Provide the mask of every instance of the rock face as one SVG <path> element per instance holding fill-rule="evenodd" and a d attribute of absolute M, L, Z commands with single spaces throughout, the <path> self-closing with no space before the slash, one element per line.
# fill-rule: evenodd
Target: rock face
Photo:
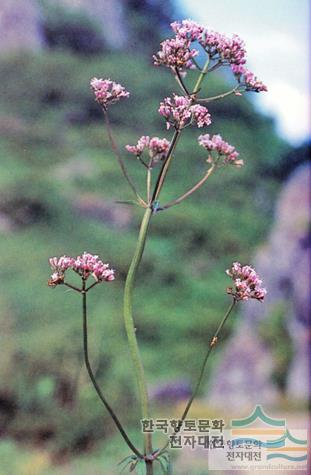
<path fill-rule="evenodd" d="M 85 12 L 89 17 L 94 19 L 101 24 L 103 31 L 104 37 L 109 47 L 115 49 L 119 49 L 126 45 L 127 37 L 127 30 L 124 12 L 124 0 L 56 0 L 59 4 L 66 6 L 71 9 L 77 8 Z"/>
<path fill-rule="evenodd" d="M 272 353 L 260 336 L 259 324 L 263 325 L 277 308 L 283 309 L 283 318 L 290 337 L 293 356 L 288 371 L 285 392 L 289 400 L 306 402 L 308 398 L 309 371 L 308 360 L 309 343 L 308 326 L 310 311 L 310 240 L 310 213 L 309 207 L 310 185 L 310 165 L 303 165 L 296 170 L 285 185 L 280 195 L 276 208 L 274 225 L 267 243 L 257 254 L 254 260 L 254 266 L 263 279 L 268 292 L 267 298 L 262 305 L 255 301 L 246 303 L 241 306 L 242 314 L 234 332 L 229 341 L 209 385 L 211 389 L 208 395 L 208 400 L 211 405 L 225 407 L 230 399 L 230 408 L 252 406 L 256 403 L 265 405 L 277 402 L 279 397 L 279 391 L 271 379 L 274 368 Z"/>
<path fill-rule="evenodd" d="M 31 50 L 38 50 L 44 43 L 41 28 L 41 20 L 40 5 L 38 0 L 0 0 L 0 26 L 1 38 L 0 45 L 0 53 L 26 49 Z M 104 37 L 108 46 L 113 49 L 119 49 L 125 46 L 127 39 L 127 28 L 124 11 L 124 0 L 51 0 L 51 5 L 59 4 L 72 10 L 77 9 L 81 11 L 101 25 Z"/>
<path fill-rule="evenodd" d="M 42 38 L 40 28 L 40 13 L 37 3 L 33 0 L 1 0 L 0 5 L 0 53 L 24 49 L 38 50 L 42 45 Z"/>

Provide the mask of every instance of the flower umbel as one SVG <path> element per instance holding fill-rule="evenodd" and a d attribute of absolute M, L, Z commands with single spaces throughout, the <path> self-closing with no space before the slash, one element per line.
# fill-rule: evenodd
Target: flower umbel
<path fill-rule="evenodd" d="M 109 79 L 97 79 L 95 76 L 90 82 L 91 89 L 92 89 L 95 95 L 96 100 L 102 107 L 106 109 L 108 105 L 118 102 L 121 98 L 125 98 L 129 97 L 129 92 L 121 85 Z"/>
<path fill-rule="evenodd" d="M 192 116 L 198 127 L 199 128 L 210 125 L 211 121 L 211 117 L 209 113 L 207 108 L 201 105 L 197 104 L 192 106 L 191 105 L 190 111 L 191 109 Z"/>
<path fill-rule="evenodd" d="M 164 101 L 160 103 L 159 112 L 166 120 L 168 130 L 171 125 L 180 130 L 186 126 L 195 122 L 199 128 L 211 124 L 211 118 L 207 108 L 197 104 L 192 106 L 192 101 L 190 98 L 174 94 L 173 98 L 169 97 L 165 98 Z"/>
<path fill-rule="evenodd" d="M 240 168 L 243 164 L 243 160 L 237 159 L 239 155 L 234 146 L 230 145 L 229 143 L 225 142 L 219 134 L 212 136 L 208 134 L 198 136 L 198 143 L 205 148 L 208 152 L 213 152 L 213 151 L 217 153 L 219 158 L 223 158 L 223 164 L 232 164 Z M 213 164 L 214 160 L 213 157 L 209 154 L 208 162 Z"/>
<path fill-rule="evenodd" d="M 248 300 L 251 298 L 263 301 L 267 292 L 265 288 L 261 287 L 262 282 L 256 272 L 251 266 L 247 265 L 243 266 L 238 262 L 234 262 L 231 268 L 226 271 L 227 275 L 231 277 L 234 283 L 235 288 L 229 287 L 227 289 L 227 293 L 232 295 L 236 301 L 241 300 Z"/>
<path fill-rule="evenodd" d="M 153 56 L 154 64 L 167 66 L 182 71 L 186 69 L 199 67 L 200 61 L 193 59 L 197 56 L 202 56 L 198 49 L 191 48 L 193 41 L 202 47 L 209 58 L 210 62 L 210 67 L 209 72 L 221 66 L 230 66 L 237 80 L 241 90 L 257 92 L 267 91 L 266 85 L 257 79 L 257 77 L 245 67 L 247 55 L 244 42 L 239 36 L 235 34 L 230 37 L 218 32 L 208 29 L 192 20 L 187 19 L 182 21 L 176 21 L 171 24 L 171 28 L 175 34 L 175 38 L 167 39 L 161 43 L 161 49 L 157 54 Z"/>
<path fill-rule="evenodd" d="M 247 91 L 262 92 L 268 90 L 266 85 L 261 81 L 259 81 L 255 75 L 253 73 L 246 69 L 243 74 L 244 83 L 246 92 Z"/>
<path fill-rule="evenodd" d="M 70 269 L 77 273 L 86 281 L 92 275 L 96 282 L 111 281 L 115 279 L 114 270 L 109 268 L 109 264 L 103 263 L 99 258 L 99 256 L 84 252 L 82 255 L 75 258 L 67 256 L 49 258 L 49 262 L 53 272 L 47 284 L 52 287 L 65 283 L 65 272 Z"/>
<path fill-rule="evenodd" d="M 190 19 L 186 19 L 180 22 L 178 21 L 173 22 L 170 26 L 175 33 L 177 38 L 181 38 L 190 40 L 191 42 L 194 41 L 198 40 L 201 36 L 204 30 L 204 27 L 196 22 Z"/>
<path fill-rule="evenodd" d="M 157 137 L 150 138 L 149 136 L 142 136 L 138 141 L 136 146 L 126 145 L 127 151 L 133 154 L 138 158 L 140 158 L 145 150 L 148 151 L 149 159 L 150 157 L 150 162 L 149 167 L 151 168 L 160 161 L 165 159 L 169 149 L 170 143 L 166 138 L 161 139 Z"/>
<path fill-rule="evenodd" d="M 91 274 L 96 281 L 111 281 L 115 279 L 114 272 L 113 270 L 109 268 L 109 264 L 104 264 L 99 258 L 99 256 L 84 252 L 82 255 L 77 257 L 74 262 L 72 269 L 81 276 L 85 280 L 89 278 Z"/>
<path fill-rule="evenodd" d="M 177 68 L 180 70 L 193 68 L 195 67 L 192 61 L 192 58 L 198 55 L 198 51 L 194 49 L 190 50 L 191 41 L 185 38 L 175 37 L 177 38 L 167 39 L 161 43 L 161 50 L 157 52 L 157 54 L 153 56 L 154 64 L 158 66 L 160 65 L 164 65 L 168 67 Z"/>

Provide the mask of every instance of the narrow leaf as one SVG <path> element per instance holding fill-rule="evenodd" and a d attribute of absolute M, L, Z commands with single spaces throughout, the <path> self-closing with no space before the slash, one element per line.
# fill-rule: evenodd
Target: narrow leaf
<path fill-rule="evenodd" d="M 145 462 L 144 460 L 140 460 L 138 464 L 137 465 L 136 470 L 136 474 L 139 475 L 146 475 L 146 469 Z"/>
<path fill-rule="evenodd" d="M 160 457 L 156 459 L 160 464 L 163 474 L 166 475 L 168 474 L 168 469 L 167 465 L 161 457 Z"/>

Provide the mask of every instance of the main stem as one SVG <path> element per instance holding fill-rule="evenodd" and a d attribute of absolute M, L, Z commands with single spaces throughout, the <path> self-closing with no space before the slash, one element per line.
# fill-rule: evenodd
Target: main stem
<path fill-rule="evenodd" d="M 87 319 L 87 311 L 86 290 L 85 281 L 83 281 L 82 294 L 83 325 L 83 343 L 85 364 L 90 378 L 93 385 L 100 399 L 106 408 L 119 430 L 122 436 L 129 447 L 139 458 L 142 458 L 142 455 L 131 442 L 118 418 L 104 396 L 97 382 L 94 374 L 90 364 L 88 352 L 88 342 Z"/>
<path fill-rule="evenodd" d="M 141 413 L 143 419 L 149 419 L 149 410 L 148 395 L 143 365 L 139 350 L 136 335 L 136 331 L 133 316 L 133 291 L 136 274 L 142 258 L 144 250 L 149 226 L 153 210 L 153 205 L 159 196 L 176 146 L 181 132 L 181 130 L 175 130 L 168 153 L 158 177 L 152 196 L 150 205 L 146 208 L 141 225 L 138 239 L 135 251 L 126 279 L 124 293 L 124 317 L 125 327 L 129 344 L 129 347 L 133 363 L 141 399 Z M 152 438 L 151 433 L 144 433 L 144 450 L 146 455 L 152 454 Z M 200 74 L 192 94 L 196 95 L 207 72 L 209 59 Z M 153 475 L 153 463 L 146 460 L 146 475 Z"/>
<path fill-rule="evenodd" d="M 144 370 L 139 350 L 136 335 L 136 331 L 132 312 L 133 290 L 136 274 L 143 254 L 148 230 L 152 214 L 152 210 L 149 206 L 145 212 L 141 225 L 135 252 L 126 279 L 124 294 L 124 317 L 125 327 L 128 339 L 130 351 L 136 375 L 141 401 L 141 412 L 143 420 L 149 418 L 148 396 L 145 378 Z M 152 450 L 151 432 L 144 434 L 144 446 L 145 454 L 150 454 Z"/>

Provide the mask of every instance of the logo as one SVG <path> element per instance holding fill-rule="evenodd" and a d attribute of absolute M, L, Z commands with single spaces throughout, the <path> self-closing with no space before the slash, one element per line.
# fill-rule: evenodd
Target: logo
<path fill-rule="evenodd" d="M 210 450 L 209 459 L 209 469 L 214 470 L 282 470 L 286 471 L 295 470 L 307 470 L 307 455 L 308 451 L 307 436 L 307 430 L 296 429 L 289 429 L 286 419 L 276 419 L 271 417 L 264 412 L 262 406 L 258 405 L 250 415 L 245 418 L 231 420 L 231 428 L 224 430 L 224 449 Z"/>

